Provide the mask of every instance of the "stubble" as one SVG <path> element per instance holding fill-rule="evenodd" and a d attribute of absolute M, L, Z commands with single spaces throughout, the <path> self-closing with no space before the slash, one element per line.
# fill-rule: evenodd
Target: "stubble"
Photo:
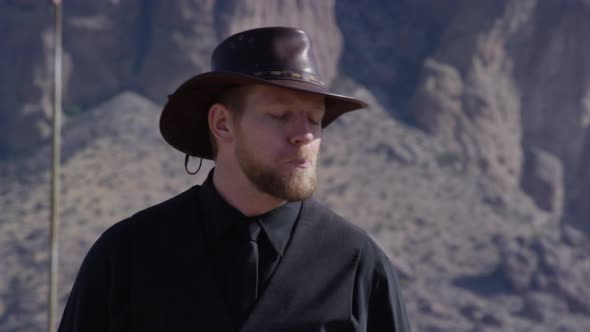
<path fill-rule="evenodd" d="M 317 186 L 317 182 L 316 165 L 317 155 L 311 152 L 301 151 L 297 157 L 311 161 L 311 166 L 304 168 L 293 167 L 285 172 L 281 172 L 280 165 L 265 165 L 256 159 L 255 154 L 251 152 L 245 141 L 240 140 L 236 147 L 236 156 L 241 169 L 251 183 L 260 191 L 281 199 L 288 201 L 299 201 L 311 197 L 316 190 Z"/>

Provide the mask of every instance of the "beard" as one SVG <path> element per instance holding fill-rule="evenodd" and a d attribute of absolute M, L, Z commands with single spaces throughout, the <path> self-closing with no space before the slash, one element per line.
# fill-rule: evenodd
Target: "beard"
<path fill-rule="evenodd" d="M 312 165 L 307 168 L 294 168 L 283 174 L 278 167 L 265 165 L 255 158 L 255 156 L 247 146 L 243 139 L 239 139 L 236 148 L 236 156 L 240 167 L 242 171 L 251 183 L 260 191 L 280 199 L 287 201 L 299 201 L 311 197 L 316 190 L 317 186 L 317 179 L 315 165 L 316 158 L 312 153 L 301 151 L 297 157 L 306 159 L 312 161 Z"/>

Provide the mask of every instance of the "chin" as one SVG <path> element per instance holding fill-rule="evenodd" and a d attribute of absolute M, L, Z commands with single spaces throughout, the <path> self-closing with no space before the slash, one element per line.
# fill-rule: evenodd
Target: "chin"
<path fill-rule="evenodd" d="M 291 201 L 303 200 L 311 197 L 315 193 L 317 185 L 317 181 L 314 169 L 308 168 L 310 169 L 294 169 L 292 175 L 285 179 L 283 187 L 281 191 L 283 197 L 281 198 Z"/>

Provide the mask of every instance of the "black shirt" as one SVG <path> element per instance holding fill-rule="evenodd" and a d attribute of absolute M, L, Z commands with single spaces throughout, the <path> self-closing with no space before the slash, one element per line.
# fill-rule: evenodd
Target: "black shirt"
<path fill-rule="evenodd" d="M 258 242 L 259 258 L 259 296 L 262 292 L 284 253 L 301 208 L 301 202 L 288 202 L 268 212 L 261 215 L 250 217 L 244 215 L 238 210 L 226 202 L 216 189 L 213 183 L 213 169 L 201 188 L 199 197 L 200 209 L 208 252 L 216 276 L 217 285 L 223 295 L 235 326 L 239 327 L 244 319 L 237 307 L 238 288 L 247 286 L 242 283 L 238 268 L 241 264 L 236 260 L 243 259 L 237 252 L 241 246 L 239 242 L 245 240 L 241 234 L 249 223 L 258 222 L 262 229 Z"/>

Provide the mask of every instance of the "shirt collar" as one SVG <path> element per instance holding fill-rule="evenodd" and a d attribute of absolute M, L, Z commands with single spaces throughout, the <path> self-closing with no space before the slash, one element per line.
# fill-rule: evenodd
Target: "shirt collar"
<path fill-rule="evenodd" d="M 213 179 L 214 169 L 212 169 L 207 178 L 201 187 L 199 196 L 200 206 L 204 220 L 205 231 L 208 247 L 215 248 L 223 243 L 225 235 L 231 230 L 240 226 L 240 223 L 251 222 L 257 219 L 274 249 L 282 256 L 288 243 L 293 228 L 298 218 L 301 207 L 301 201 L 288 202 L 278 207 L 259 216 L 249 217 L 243 215 L 240 211 L 229 204 L 225 200 L 218 192 L 213 183 Z"/>

